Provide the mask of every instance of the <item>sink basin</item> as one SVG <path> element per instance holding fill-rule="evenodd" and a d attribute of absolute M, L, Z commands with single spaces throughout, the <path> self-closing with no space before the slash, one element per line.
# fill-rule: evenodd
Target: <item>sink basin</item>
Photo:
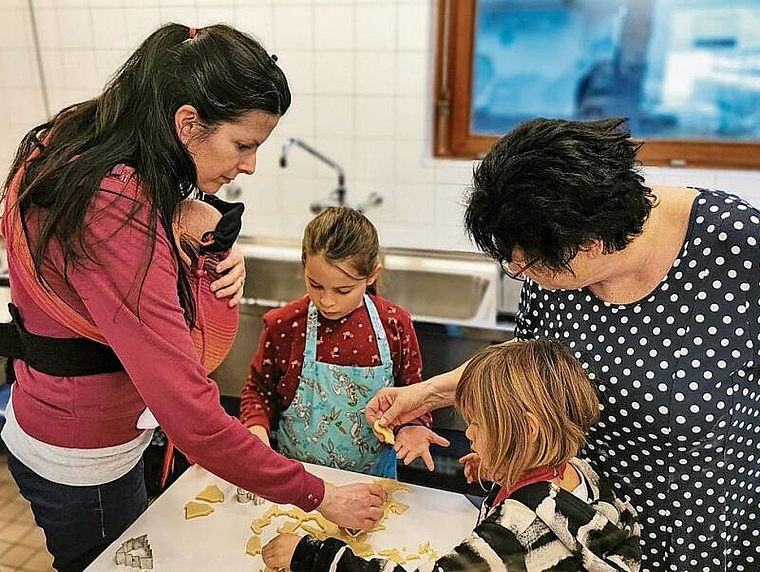
<path fill-rule="evenodd" d="M 259 305 L 276 307 L 306 294 L 301 260 L 293 260 L 277 259 L 245 255 L 246 281 L 244 289 L 245 298 L 254 300 Z"/>
<path fill-rule="evenodd" d="M 383 257 L 383 269 L 378 284 L 378 293 L 407 309 L 415 319 L 453 323 L 477 320 L 488 321 L 495 313 L 495 263 L 475 254 L 458 254 L 402 249 L 387 249 Z M 247 246 L 243 243 L 247 275 L 244 293 L 246 303 L 275 307 L 304 295 L 305 291 L 299 248 L 294 245 L 270 247 L 256 243 Z"/>
<path fill-rule="evenodd" d="M 419 326 L 443 330 L 442 338 L 420 338 L 421 346 L 427 344 L 425 351 L 428 370 L 436 364 L 436 351 L 441 352 L 453 363 L 485 345 L 488 341 L 478 340 L 475 347 L 463 337 L 463 332 L 491 326 L 495 321 L 497 269 L 493 262 L 477 254 L 459 254 L 403 249 L 386 249 L 383 258 L 384 271 L 380 274 L 378 293 L 407 309 Z M 262 317 L 266 311 L 304 295 L 305 291 L 299 243 L 269 239 L 244 239 L 239 242 L 244 254 L 247 274 L 243 300 L 240 309 L 240 330 L 229 355 L 211 376 L 218 382 L 223 395 L 238 397 L 247 375 L 252 354 L 255 350 L 262 327 Z M 457 353 L 453 339 L 459 348 L 463 342 L 470 344 Z M 487 339 L 501 339 L 500 334 Z M 458 332 L 452 337 L 447 333 Z"/>
<path fill-rule="evenodd" d="M 388 269 L 381 276 L 378 287 L 379 294 L 405 308 L 414 316 L 436 317 L 459 320 L 467 320 L 475 317 L 480 307 L 489 282 L 484 277 L 459 274 L 402 269 Z"/>

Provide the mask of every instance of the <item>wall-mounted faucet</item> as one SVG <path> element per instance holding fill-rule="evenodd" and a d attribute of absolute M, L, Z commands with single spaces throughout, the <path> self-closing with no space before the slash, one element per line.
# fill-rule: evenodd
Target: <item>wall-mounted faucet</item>
<path fill-rule="evenodd" d="M 283 146 L 280 158 L 280 167 L 284 169 L 287 165 L 287 158 L 291 146 L 296 145 L 312 155 L 335 170 L 338 178 L 336 189 L 331 192 L 326 201 L 318 201 L 311 204 L 310 209 L 312 213 L 317 214 L 326 208 L 333 206 L 349 206 L 363 212 L 369 207 L 381 204 L 383 199 L 379 194 L 374 192 L 370 194 L 364 202 L 356 205 L 352 205 L 348 204 L 346 196 L 345 179 L 345 174 L 343 169 L 336 162 L 301 140 L 296 138 L 289 138 Z"/>

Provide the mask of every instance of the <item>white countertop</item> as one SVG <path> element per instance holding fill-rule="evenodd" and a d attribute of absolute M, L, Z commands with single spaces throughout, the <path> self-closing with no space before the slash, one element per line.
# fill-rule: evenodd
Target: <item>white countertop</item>
<path fill-rule="evenodd" d="M 264 569 L 262 558 L 245 554 L 246 543 L 253 534 L 249 525 L 272 505 L 268 502 L 256 507 L 251 503 L 239 503 L 236 499 L 236 487 L 196 465 L 190 468 L 166 491 L 107 549 L 87 568 L 87 572 L 102 571 L 124 572 L 135 569 L 116 564 L 115 553 L 125 540 L 147 534 L 152 550 L 155 570 L 184 572 L 200 570 L 257 572 Z M 405 549 L 402 553 L 417 553 L 419 544 L 428 542 L 439 555 L 448 552 L 473 530 L 477 517 L 477 510 L 463 495 L 409 484 L 411 492 L 399 491 L 394 494 L 395 499 L 410 506 L 402 515 L 389 514 L 385 524 L 387 529 L 370 534 L 367 540 L 376 551 L 386 549 Z M 185 520 L 184 505 L 195 497 L 205 486 L 216 484 L 226 496 L 224 502 L 213 504 L 214 512 L 208 516 Z M 310 471 L 336 484 L 360 481 L 371 482 L 375 477 L 307 464 Z M 277 527 L 291 519 L 277 517 L 261 534 L 262 545 L 275 536 Z M 409 561 L 408 568 L 413 569 L 426 560 Z"/>

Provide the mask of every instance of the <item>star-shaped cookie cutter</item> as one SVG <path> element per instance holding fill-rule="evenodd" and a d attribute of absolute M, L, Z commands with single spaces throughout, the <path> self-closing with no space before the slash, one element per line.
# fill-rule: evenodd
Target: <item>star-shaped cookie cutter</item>
<path fill-rule="evenodd" d="M 153 569 L 153 556 L 151 547 L 146 534 L 140 535 L 142 536 L 127 539 L 116 551 L 116 561 L 117 565 L 122 565 L 133 568 L 144 569 Z M 142 554 L 132 554 L 138 551 L 142 552 Z"/>

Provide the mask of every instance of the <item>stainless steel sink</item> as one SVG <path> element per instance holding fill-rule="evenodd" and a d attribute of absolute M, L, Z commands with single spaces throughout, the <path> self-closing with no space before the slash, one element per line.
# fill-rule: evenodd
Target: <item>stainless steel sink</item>
<path fill-rule="evenodd" d="M 276 259 L 245 255 L 246 281 L 244 289 L 244 297 L 260 305 L 276 307 L 306 294 L 301 260 L 294 260 Z"/>
<path fill-rule="evenodd" d="M 477 318 L 484 310 L 493 313 L 493 305 L 486 295 L 493 291 L 495 278 L 494 264 L 476 255 L 455 255 L 396 249 L 387 250 L 383 260 L 384 270 L 378 283 L 378 293 L 407 309 L 414 318 L 437 321 L 465 321 Z M 274 252 L 266 252 L 260 249 L 252 249 L 245 254 L 247 276 L 244 294 L 247 303 L 275 307 L 301 296 L 305 293 L 300 251 L 294 249 L 289 253 L 281 248 Z"/>
<path fill-rule="evenodd" d="M 460 326 L 487 327 L 495 322 L 497 270 L 494 262 L 476 254 L 462 254 L 402 249 L 387 249 L 383 258 L 384 269 L 378 285 L 379 293 L 407 309 L 418 323 L 428 322 L 437 327 Z M 240 310 L 240 329 L 230 354 L 211 376 L 217 380 L 223 395 L 238 396 L 245 381 L 252 355 L 256 349 L 262 326 L 262 315 L 271 308 L 280 306 L 303 295 L 305 291 L 299 243 L 265 239 L 245 240 L 239 241 L 244 253 L 247 273 L 244 295 Z"/>

